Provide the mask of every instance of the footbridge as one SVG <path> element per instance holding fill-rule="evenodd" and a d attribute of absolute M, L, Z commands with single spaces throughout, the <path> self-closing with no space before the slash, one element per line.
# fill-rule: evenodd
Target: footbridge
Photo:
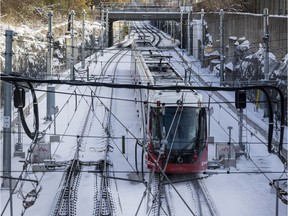
<path fill-rule="evenodd" d="M 108 29 L 108 46 L 113 46 L 113 22 L 121 20 L 130 21 L 128 20 L 135 21 L 144 20 L 148 20 L 155 24 L 157 22 L 158 26 L 163 27 L 165 21 L 174 21 L 179 27 L 180 31 L 176 31 L 178 35 L 174 35 L 174 37 L 179 39 L 181 43 L 181 47 L 186 48 L 187 46 L 187 35 L 188 28 L 190 24 L 190 15 L 192 10 L 191 6 L 179 7 L 155 6 L 137 6 L 127 5 L 120 7 L 116 5 L 108 5 L 104 5 L 102 8 L 101 13 L 103 13 L 102 17 L 106 20 Z"/>

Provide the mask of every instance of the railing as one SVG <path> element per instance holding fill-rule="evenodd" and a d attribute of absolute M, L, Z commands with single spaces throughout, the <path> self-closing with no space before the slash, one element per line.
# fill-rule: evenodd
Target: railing
<path fill-rule="evenodd" d="M 132 5 L 129 3 L 115 3 L 105 2 L 101 4 L 101 8 L 106 9 L 107 9 L 110 11 L 114 11 L 141 12 L 180 12 L 180 7 L 174 4 L 166 3 L 168 4 L 154 5 L 156 4 L 136 5 L 137 4 Z"/>

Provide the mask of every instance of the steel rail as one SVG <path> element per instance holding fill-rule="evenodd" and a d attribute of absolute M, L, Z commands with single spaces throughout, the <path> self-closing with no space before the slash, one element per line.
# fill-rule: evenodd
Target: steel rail
<path fill-rule="evenodd" d="M 98 215 L 103 216 L 107 216 L 107 215 L 111 216 L 114 215 L 114 204 L 112 198 L 110 186 L 108 173 L 110 173 L 109 166 L 108 158 L 109 146 L 111 134 L 111 116 L 112 116 L 111 112 L 113 104 L 113 100 L 110 100 L 110 103 L 108 107 L 105 106 L 105 108 L 108 112 L 106 121 L 105 125 L 103 129 L 107 136 L 105 143 L 106 143 L 105 154 L 103 164 L 101 171 L 102 174 L 99 187 L 99 193 L 95 196 L 97 196 L 95 204 L 95 210 L 94 212 Z M 121 60 L 129 50 L 125 48 L 124 48 L 120 50 L 113 56 L 112 56 L 106 64 L 104 68 L 103 73 L 106 74 L 108 70 L 109 66 L 111 66 L 114 60 L 119 57 L 119 58 L 113 67 L 111 79 L 112 77 L 112 83 L 114 83 L 118 65 Z M 112 88 L 111 91 L 111 99 L 113 96 L 114 92 L 114 88 Z"/>

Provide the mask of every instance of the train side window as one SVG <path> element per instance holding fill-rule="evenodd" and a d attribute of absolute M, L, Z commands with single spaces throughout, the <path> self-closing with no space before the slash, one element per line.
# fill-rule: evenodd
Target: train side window
<path fill-rule="evenodd" d="M 200 145 L 205 145 L 207 133 L 207 125 L 206 114 L 206 110 L 205 108 L 201 108 L 200 113 L 199 111 L 200 125 L 200 129 L 201 127 L 200 134 Z"/>

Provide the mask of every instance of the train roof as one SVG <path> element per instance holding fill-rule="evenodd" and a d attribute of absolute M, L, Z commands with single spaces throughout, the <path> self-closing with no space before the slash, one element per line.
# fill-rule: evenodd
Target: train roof
<path fill-rule="evenodd" d="M 184 81 L 181 75 L 165 60 L 158 60 L 152 59 L 154 60 L 149 60 L 145 61 L 147 66 L 154 81 L 154 85 L 171 85 L 184 84 Z"/>
<path fill-rule="evenodd" d="M 148 37 L 144 39 L 140 38 L 141 39 L 134 39 L 134 48 L 140 48 L 138 49 L 148 48 L 146 47 L 153 49 L 153 45 L 150 38 Z M 154 48 L 155 50 L 155 47 Z"/>
<path fill-rule="evenodd" d="M 148 82 L 153 85 L 164 86 L 186 86 L 184 79 L 178 71 L 170 62 L 170 56 L 164 56 L 160 50 L 155 47 L 151 46 L 141 47 L 137 45 L 142 44 L 138 40 L 134 40 L 135 44 L 134 54 L 141 66 L 143 67 L 139 67 L 139 72 L 140 78 L 143 83 Z M 157 106 L 157 102 L 160 101 L 160 103 L 165 103 L 165 106 L 175 107 L 180 101 L 183 106 L 190 107 L 201 107 L 203 100 L 203 96 L 196 91 L 186 90 L 177 91 L 167 90 L 152 90 L 149 94 L 149 102 L 151 102 L 151 106 Z"/>
<path fill-rule="evenodd" d="M 174 107 L 178 105 L 180 103 L 185 107 L 202 107 L 203 97 L 200 93 L 199 95 L 196 91 L 187 90 L 179 91 L 163 90 L 165 91 L 155 91 L 153 95 L 152 93 L 150 100 L 148 101 L 151 102 L 151 106 L 157 106 L 157 102 L 160 102 L 162 105 L 164 102 L 166 107 Z"/>

